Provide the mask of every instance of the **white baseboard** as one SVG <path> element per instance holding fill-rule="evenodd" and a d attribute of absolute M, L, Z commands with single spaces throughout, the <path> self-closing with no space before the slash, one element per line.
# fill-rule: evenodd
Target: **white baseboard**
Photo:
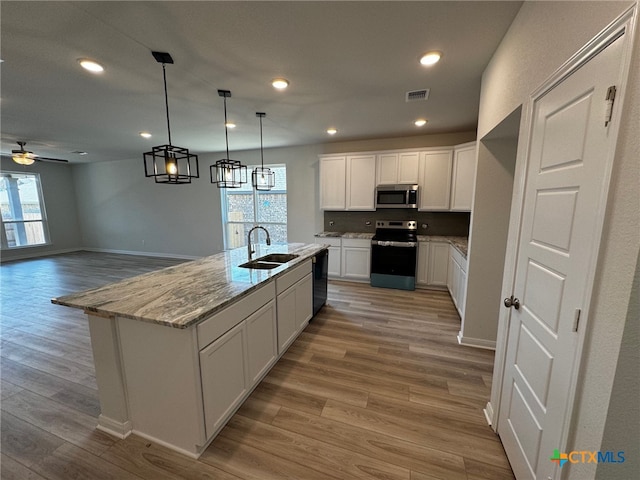
<path fill-rule="evenodd" d="M 100 414 L 98 418 L 98 424 L 95 428 L 120 439 L 124 439 L 128 437 L 132 432 L 132 426 L 131 421 L 121 422 L 116 421 L 110 418 Z"/>
<path fill-rule="evenodd" d="M 203 447 L 196 452 L 191 451 L 181 448 L 169 443 L 142 432 L 133 429 L 133 434 L 172 450 L 177 452 L 181 454 L 194 459 L 198 459 L 202 453 L 213 439 L 212 437 L 208 443 Z"/>
<path fill-rule="evenodd" d="M 150 257 L 169 258 L 191 260 L 202 258 L 203 257 L 196 256 L 166 253 L 149 252 L 139 251 L 135 251 L 114 249 L 94 248 L 87 247 L 78 250 L 102 253 L 108 253 L 128 255 L 146 256 Z"/>
<path fill-rule="evenodd" d="M 496 348 L 496 342 L 488 340 L 467 337 L 463 337 L 462 332 L 459 332 L 457 338 L 459 344 L 462 345 L 467 346 L 484 349 L 495 350 Z"/>
<path fill-rule="evenodd" d="M 80 248 L 73 248 L 54 250 L 44 250 L 33 247 L 22 250 L 20 254 L 14 255 L 13 254 L 6 258 L 7 250 L 3 251 L 3 253 L 0 257 L 0 263 L 12 261 L 17 260 L 21 260 L 33 258 L 49 256 L 62 254 L 75 252 L 84 250 L 86 249 Z"/>
<path fill-rule="evenodd" d="M 492 405 L 490 401 L 488 402 L 487 402 L 486 406 L 483 410 L 486 419 L 488 424 L 489 425 L 493 427 L 493 416 L 494 414 Z"/>

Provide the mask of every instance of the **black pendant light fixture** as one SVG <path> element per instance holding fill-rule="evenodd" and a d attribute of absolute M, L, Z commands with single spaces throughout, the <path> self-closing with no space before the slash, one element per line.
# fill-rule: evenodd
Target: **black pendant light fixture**
<path fill-rule="evenodd" d="M 231 92 L 227 90 L 218 90 L 218 95 L 224 98 L 225 135 L 226 145 L 226 158 L 218 160 L 215 164 L 210 166 L 210 171 L 211 183 L 216 184 L 220 188 L 238 188 L 247 183 L 247 167 L 242 165 L 240 161 L 230 159 L 229 156 L 226 99 L 231 97 Z"/>
<path fill-rule="evenodd" d="M 256 190 L 263 191 L 271 190 L 275 185 L 275 173 L 269 168 L 264 168 L 263 142 L 262 125 L 262 120 L 267 114 L 263 112 L 256 112 L 256 116 L 260 118 L 261 160 L 261 167 L 256 167 L 252 173 L 252 185 Z"/>
<path fill-rule="evenodd" d="M 169 53 L 152 51 L 152 53 L 157 62 L 162 64 L 163 72 L 166 113 L 168 136 L 168 144 L 152 147 L 152 151 L 143 153 L 143 157 L 145 172 L 145 177 L 153 177 L 156 183 L 178 184 L 191 183 L 191 178 L 199 178 L 199 168 L 197 155 L 190 153 L 188 149 L 172 145 L 169 114 L 167 88 L 165 64 L 174 64 L 173 60 Z"/>

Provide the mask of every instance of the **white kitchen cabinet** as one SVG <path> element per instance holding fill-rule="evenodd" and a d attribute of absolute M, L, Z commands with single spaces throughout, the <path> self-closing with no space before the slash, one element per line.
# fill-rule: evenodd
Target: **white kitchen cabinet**
<path fill-rule="evenodd" d="M 453 148 L 434 150 L 424 151 L 420 153 L 419 171 L 419 184 L 420 188 L 419 197 L 419 210 L 424 211 L 445 211 L 450 209 L 450 190 L 453 159 Z"/>
<path fill-rule="evenodd" d="M 363 281 L 369 281 L 370 275 L 371 240 L 366 239 L 356 239 L 342 238 L 342 255 L 341 262 L 342 266 L 341 277 L 347 279 Z"/>
<path fill-rule="evenodd" d="M 416 282 L 420 285 L 434 287 L 446 287 L 448 278 L 449 246 L 449 242 L 427 241 L 418 243 L 417 275 Z"/>
<path fill-rule="evenodd" d="M 311 261 L 309 261 L 276 279 L 277 305 L 277 325 L 278 353 L 282 354 L 295 339 L 311 318 L 313 306 L 312 273 Z"/>
<path fill-rule="evenodd" d="M 452 179 L 451 186 L 451 211 L 471 211 L 475 181 L 476 159 L 476 141 L 470 143 L 454 147 L 454 153 Z"/>
<path fill-rule="evenodd" d="M 340 277 L 341 273 L 341 250 L 342 240 L 338 237 L 316 237 L 316 243 L 325 244 L 329 244 L 328 253 L 328 272 L 327 270 L 328 277 Z"/>
<path fill-rule="evenodd" d="M 391 152 L 389 153 L 382 153 L 377 155 L 376 164 L 376 185 L 389 184 L 415 184 L 418 182 L 419 170 L 419 152 Z"/>
<path fill-rule="evenodd" d="M 249 383 L 255 384 L 262 379 L 262 378 L 275 362 L 278 356 L 277 339 L 277 328 L 276 303 L 271 301 L 254 313 L 245 320 L 247 333 L 247 350 L 248 356 L 247 360 Z"/>
<path fill-rule="evenodd" d="M 210 437 L 217 431 L 244 399 L 248 392 L 249 384 L 247 368 L 247 359 L 246 324 L 242 322 L 208 346 L 199 353 L 202 384 L 206 436 Z"/>
<path fill-rule="evenodd" d="M 466 293 L 466 281 L 467 259 L 454 247 L 450 245 L 449 254 L 449 279 L 447 283 L 448 288 L 454 304 L 462 319 L 464 316 L 464 309 Z"/>
<path fill-rule="evenodd" d="M 376 177 L 376 154 L 349 154 L 345 155 L 319 156 L 320 174 L 320 209 L 325 210 L 342 210 L 365 211 L 375 210 L 375 200 L 374 196 Z"/>
<path fill-rule="evenodd" d="M 376 170 L 376 155 L 348 155 L 346 161 L 346 210 L 363 211 L 375 210 L 375 192 Z"/>
<path fill-rule="evenodd" d="M 429 258 L 427 284 L 431 286 L 436 286 L 447 287 L 447 282 L 449 253 L 450 244 L 446 242 L 429 241 Z"/>
<path fill-rule="evenodd" d="M 429 242 L 418 242 L 417 263 L 417 272 L 416 283 L 420 285 L 427 285 L 428 281 L 429 250 Z"/>
<path fill-rule="evenodd" d="M 320 208 L 324 210 L 345 210 L 346 206 L 346 156 L 323 156 L 319 158 L 320 189 Z"/>

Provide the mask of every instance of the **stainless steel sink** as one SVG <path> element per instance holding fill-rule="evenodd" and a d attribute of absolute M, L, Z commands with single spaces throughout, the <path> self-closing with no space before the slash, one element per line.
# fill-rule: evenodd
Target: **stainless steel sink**
<path fill-rule="evenodd" d="M 298 257 L 300 255 L 295 254 L 273 253 L 257 258 L 256 261 L 280 263 L 285 263 L 290 261 Z"/>
<path fill-rule="evenodd" d="M 284 263 L 288 262 L 298 257 L 300 255 L 292 254 L 286 254 L 272 253 L 274 254 L 269 254 L 250 261 L 239 265 L 240 267 L 254 269 L 258 269 L 267 270 L 279 267 Z"/>
<path fill-rule="evenodd" d="M 268 262 L 257 259 L 239 265 L 239 267 L 254 269 L 268 270 L 279 267 L 283 263 Z"/>

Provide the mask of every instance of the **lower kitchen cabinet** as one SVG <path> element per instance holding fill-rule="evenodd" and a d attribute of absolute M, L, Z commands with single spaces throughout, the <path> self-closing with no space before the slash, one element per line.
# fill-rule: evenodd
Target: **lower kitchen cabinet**
<path fill-rule="evenodd" d="M 449 242 L 427 241 L 429 242 L 419 242 L 418 247 L 417 283 L 424 286 L 439 287 L 446 287 L 448 279 Z"/>
<path fill-rule="evenodd" d="M 439 242 L 429 241 L 429 260 L 427 281 L 428 285 L 446 287 L 447 285 L 448 265 L 450 244 L 447 242 Z"/>
<path fill-rule="evenodd" d="M 372 240 L 344 238 L 342 240 L 341 277 L 347 279 L 365 281 L 369 281 L 370 277 L 371 241 Z"/>
<path fill-rule="evenodd" d="M 342 257 L 341 248 L 342 242 L 341 238 L 335 237 L 317 237 L 316 243 L 329 244 L 328 253 L 328 269 L 327 273 L 329 277 L 337 278 L 341 276 L 341 255 Z"/>
<path fill-rule="evenodd" d="M 247 336 L 246 324 L 242 322 L 210 345 L 200 352 L 200 363 L 204 409 L 206 436 L 210 437 L 217 431 L 243 400 L 248 391 Z"/>
<path fill-rule="evenodd" d="M 277 305 L 277 325 L 278 353 L 282 354 L 295 339 L 311 318 L 313 314 L 313 306 L 312 275 L 311 262 L 309 261 L 276 279 Z"/>
<path fill-rule="evenodd" d="M 449 292 L 461 318 L 464 318 L 464 309 L 466 292 L 467 260 L 455 247 L 450 246 L 449 253 L 448 279 L 447 284 Z"/>
<path fill-rule="evenodd" d="M 276 302 L 271 301 L 245 320 L 247 333 L 247 359 L 248 375 L 250 384 L 255 384 L 262 378 L 276 361 L 278 356 L 277 339 L 277 325 Z M 313 292 L 309 285 L 309 296 Z"/>
<path fill-rule="evenodd" d="M 371 239 L 353 238 L 325 237 L 317 237 L 317 243 L 330 244 L 329 248 L 328 277 L 332 278 L 368 282 L 370 278 Z"/>

